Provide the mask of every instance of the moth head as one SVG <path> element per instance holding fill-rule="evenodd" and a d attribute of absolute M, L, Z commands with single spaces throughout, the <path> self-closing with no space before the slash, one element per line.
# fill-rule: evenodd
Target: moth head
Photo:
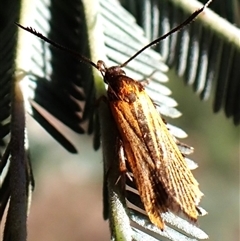
<path fill-rule="evenodd" d="M 124 70 L 119 66 L 112 66 L 114 67 L 107 68 L 104 62 L 100 60 L 97 63 L 98 70 L 99 70 L 104 78 L 104 82 L 107 84 L 110 84 L 116 81 L 117 81 L 118 77 L 123 75 L 125 76 L 126 74 Z"/>

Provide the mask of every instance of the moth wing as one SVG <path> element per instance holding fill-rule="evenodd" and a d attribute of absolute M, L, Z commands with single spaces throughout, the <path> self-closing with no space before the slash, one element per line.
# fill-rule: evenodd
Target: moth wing
<path fill-rule="evenodd" d="M 166 204 L 167 196 L 163 186 L 158 179 L 155 179 L 154 172 L 154 166 L 151 158 L 146 147 L 143 142 L 140 132 L 138 121 L 134 115 L 132 110 L 133 106 L 127 102 L 121 101 L 116 101 L 110 103 L 111 110 L 117 125 L 120 133 L 125 155 L 126 155 L 127 162 L 131 169 L 139 194 L 148 216 L 151 222 L 162 230 L 164 227 L 164 223 L 160 214 L 167 211 Z"/>
<path fill-rule="evenodd" d="M 155 167 L 154 167 L 156 175 L 155 179 L 158 179 L 168 196 L 167 205 L 168 209 L 174 212 L 182 211 L 187 217 L 195 221 L 197 220 L 198 212 L 196 207 L 198 204 L 203 194 L 199 189 L 198 183 L 188 167 L 185 160 L 176 143 L 172 135 L 168 130 L 166 126 L 151 100 L 144 91 L 139 97 L 143 99 L 138 102 L 143 104 L 135 108 L 137 116 L 144 116 L 145 120 L 148 125 L 139 122 L 139 126 L 147 149 L 149 152 Z"/>
<path fill-rule="evenodd" d="M 176 212 L 181 211 L 187 215 L 191 219 L 196 221 L 198 213 L 196 207 L 199 203 L 202 196 L 203 195 L 198 186 L 199 185 L 192 173 L 188 167 L 186 162 L 182 154 L 178 148 L 173 138 L 167 129 L 165 123 L 159 118 L 159 124 L 161 131 L 161 143 L 158 143 L 159 147 L 168 151 L 160 152 L 161 154 L 159 157 L 160 161 L 160 165 L 157 164 L 156 167 L 161 174 L 160 179 L 168 195 L 168 206 L 170 210 Z"/>

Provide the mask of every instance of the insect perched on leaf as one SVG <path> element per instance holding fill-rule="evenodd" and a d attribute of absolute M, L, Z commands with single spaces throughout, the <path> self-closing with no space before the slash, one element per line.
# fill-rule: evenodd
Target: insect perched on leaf
<path fill-rule="evenodd" d="M 164 229 L 164 222 L 161 216 L 162 213 L 169 211 L 177 213 L 182 212 L 186 217 L 195 222 L 200 212 L 198 205 L 203 194 L 198 187 L 198 183 L 192 174 L 186 163 L 184 157 L 180 151 L 173 136 L 169 131 L 152 101 L 146 92 L 142 83 L 138 82 L 127 76 L 122 68 L 138 55 L 146 49 L 154 45 L 171 34 L 181 29 L 192 21 L 212 2 L 208 1 L 203 7 L 193 13 L 189 18 L 166 34 L 160 37 L 144 47 L 124 63 L 118 66 L 107 68 L 104 62 L 100 60 L 96 64 L 87 58 L 52 41 L 31 28 L 26 28 L 18 24 L 18 26 L 37 36 L 56 47 L 69 52 L 83 61 L 91 65 L 100 71 L 108 87 L 107 92 L 107 97 L 111 112 L 117 126 L 124 154 L 120 161 L 121 172 L 124 173 L 128 170 L 122 167 L 129 166 L 136 184 L 140 197 L 150 221 L 155 225 L 162 230 Z"/>

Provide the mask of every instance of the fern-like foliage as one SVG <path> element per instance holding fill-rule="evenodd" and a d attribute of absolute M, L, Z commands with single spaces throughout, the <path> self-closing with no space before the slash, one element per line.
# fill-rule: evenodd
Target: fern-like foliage
<path fill-rule="evenodd" d="M 227 117 L 231 117 L 237 126 L 240 122 L 239 107 L 240 71 L 238 67 L 240 55 L 240 32 L 239 28 L 240 24 L 240 6 L 238 1 L 232 1 L 222 0 L 220 1 L 213 1 L 209 7 L 229 21 L 226 21 L 218 16 L 211 13 L 211 20 L 206 16 L 199 17 L 199 21 L 184 29 L 176 34 L 170 36 L 166 41 L 162 41 L 156 49 L 163 57 L 167 64 L 174 67 L 178 75 L 182 77 L 187 85 L 192 85 L 195 92 L 199 95 L 201 99 L 206 100 L 212 95 L 214 95 L 213 111 L 218 112 L 223 108 Z M 135 16 L 138 23 L 144 30 L 149 39 L 153 39 L 167 32 L 188 16 L 199 4 L 195 1 L 183 1 L 173 0 L 151 1 L 127 1 L 121 0 L 122 4 Z"/>

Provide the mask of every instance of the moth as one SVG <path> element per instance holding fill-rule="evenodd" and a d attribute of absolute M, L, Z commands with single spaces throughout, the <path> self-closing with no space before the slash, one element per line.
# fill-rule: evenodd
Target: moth
<path fill-rule="evenodd" d="M 198 205 L 203 194 L 199 189 L 198 184 L 187 165 L 185 160 L 177 145 L 175 140 L 167 128 L 154 104 L 146 92 L 143 85 L 127 76 L 122 69 L 117 66 L 106 69 L 104 80 L 110 87 L 107 92 L 111 111 L 118 128 L 127 164 L 129 165 L 135 181 L 140 197 L 150 221 L 162 230 L 164 229 L 164 223 L 161 217 L 161 213 L 167 212 L 169 210 L 177 213 L 180 211 L 193 221 L 197 221 L 197 217 L 199 213 Z M 120 160 L 124 163 L 124 158 Z M 123 164 L 119 166 L 127 166 Z"/>
<path fill-rule="evenodd" d="M 166 126 L 154 104 L 146 92 L 143 84 L 127 76 L 122 68 L 138 55 L 148 48 L 154 45 L 171 34 L 181 29 L 192 21 L 212 2 L 208 1 L 204 6 L 193 13 L 189 18 L 166 34 L 158 38 L 141 49 L 123 64 L 107 68 L 104 62 L 100 60 L 96 64 L 87 58 L 74 51 L 68 49 L 47 38 L 33 29 L 32 28 L 24 27 L 17 23 L 18 26 L 35 35 L 54 46 L 62 50 L 69 52 L 84 62 L 89 64 L 100 71 L 103 77 L 104 81 L 108 86 L 107 93 L 107 98 L 111 111 L 113 117 L 118 128 L 119 133 L 124 153 L 124 157 L 120 161 L 124 167 L 127 163 L 133 175 L 140 197 L 150 221 L 160 229 L 164 231 L 164 222 L 161 216 L 162 213 L 169 211 L 176 213 L 181 212 L 189 219 L 196 223 L 200 211 L 198 205 L 203 194 L 200 190 L 197 182 L 187 165 L 185 160 L 176 143 L 176 141 Z M 127 170 L 119 170 L 124 172 Z"/>

